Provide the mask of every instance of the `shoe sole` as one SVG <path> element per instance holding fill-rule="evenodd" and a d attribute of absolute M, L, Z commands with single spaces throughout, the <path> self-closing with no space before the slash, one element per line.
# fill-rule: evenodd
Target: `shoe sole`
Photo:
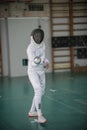
<path fill-rule="evenodd" d="M 43 124 L 47 123 L 47 120 L 43 122 L 39 122 L 38 120 L 38 123 Z"/>
<path fill-rule="evenodd" d="M 38 115 L 34 115 L 34 116 L 28 114 L 28 117 L 32 118 L 33 117 L 38 117 Z"/>

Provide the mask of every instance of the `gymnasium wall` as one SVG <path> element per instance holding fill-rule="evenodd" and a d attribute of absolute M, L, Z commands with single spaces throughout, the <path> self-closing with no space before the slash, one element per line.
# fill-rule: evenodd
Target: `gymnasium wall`
<path fill-rule="evenodd" d="M 4 19 L 2 20 L 6 23 L 5 26 L 2 26 L 2 44 L 4 43 L 3 52 L 3 57 L 4 63 L 3 61 L 4 66 L 8 65 L 7 66 L 7 70 L 4 70 L 4 75 L 7 75 L 7 72 L 5 71 L 8 71 L 9 76 L 13 77 L 16 76 L 22 76 L 27 75 L 27 66 L 24 66 L 23 63 L 23 59 L 27 59 L 26 50 L 28 45 L 30 41 L 30 34 L 33 29 L 37 28 L 39 23 L 41 24 L 42 28 L 43 29 L 45 33 L 45 37 L 44 41 L 45 41 L 47 47 L 46 50 L 46 55 L 50 62 L 51 62 L 51 52 L 50 35 L 50 29 L 49 18 L 47 17 L 40 18 L 40 19 L 37 17 L 24 18 L 20 17 L 22 18 L 10 18 Z M 50 69 L 47 71 L 51 71 L 51 67 Z M 5 48 L 7 48 L 6 52 L 5 49 Z M 3 22 L 0 23 L 3 24 Z M 7 39 L 6 41 L 4 40 Z M 8 43 L 8 48 L 7 46 Z"/>
<path fill-rule="evenodd" d="M 16 1 L 14 2 L 7 2 L 9 3 L 1 2 L 0 5 L 0 17 L 32 17 L 33 14 L 33 17 L 41 17 L 44 16 L 42 17 L 46 16 L 44 17 L 49 17 L 49 3 L 48 5 L 49 1 L 50 0 L 32 0 L 32 2 L 22 2 L 14 0 Z M 30 4 L 35 5 L 37 6 L 38 3 L 40 6 L 44 6 L 43 9 L 44 10 L 40 10 L 39 12 L 39 14 L 37 10 L 34 11 L 30 10 L 29 6 Z M 36 6 L 35 8 L 37 8 Z"/>
<path fill-rule="evenodd" d="M 38 27 L 39 23 L 41 23 L 42 28 L 45 32 L 45 39 L 47 47 L 46 52 L 47 57 L 50 61 L 51 64 L 51 58 L 52 60 L 51 51 L 51 43 L 50 32 L 53 31 L 53 37 L 57 37 L 58 39 L 57 41 L 59 42 L 59 38 L 62 37 L 69 37 L 70 33 L 69 26 L 70 26 L 69 21 L 69 5 L 68 0 L 51 0 L 55 3 L 59 3 L 58 2 L 61 4 L 57 4 L 52 7 L 53 11 L 53 18 L 52 25 L 53 23 L 53 28 L 51 31 L 50 24 L 50 16 L 49 3 L 48 5 L 49 0 L 35 0 L 30 4 L 41 3 L 41 5 L 44 5 L 44 10 L 42 11 L 30 11 L 29 8 L 29 3 L 24 3 L 18 2 L 6 4 L 0 4 L 0 30 L 2 39 L 3 67 L 3 75 L 10 76 L 21 76 L 26 75 L 27 70 L 27 66 L 24 66 L 22 62 L 23 62 L 23 60 L 27 58 L 26 51 L 26 49 L 30 40 L 29 36 L 31 31 L 35 28 Z M 82 36 L 87 35 L 87 21 L 86 4 L 83 4 L 87 1 L 83 0 L 74 0 L 73 11 L 73 36 Z M 55 53 L 55 61 L 59 63 L 55 66 L 55 68 L 59 68 L 59 71 L 66 71 L 71 69 L 70 49 L 69 47 L 67 48 L 61 49 L 56 52 Z M 87 59 L 78 59 L 76 55 L 74 58 L 74 66 L 87 66 Z M 51 65 L 50 64 L 50 69 L 47 71 L 52 71 Z M 77 53 L 76 49 L 75 51 L 75 55 Z M 65 42 L 66 41 L 61 42 L 64 44 Z"/>
<path fill-rule="evenodd" d="M 66 71 L 71 70 L 73 63 L 74 68 L 78 66 L 80 71 L 81 66 L 82 67 L 86 67 L 87 69 L 87 61 L 86 54 L 85 54 L 87 50 L 87 40 L 86 40 L 85 41 L 83 37 L 86 36 L 86 39 L 87 39 L 87 1 L 85 0 L 69 0 L 71 1 L 65 0 L 51 0 L 51 24 L 52 40 L 52 61 L 53 71 Z M 81 51 L 81 57 L 84 57 L 82 58 L 78 58 L 77 53 L 79 48 L 83 48 Z M 79 37 L 79 40 L 75 42 L 73 42 L 74 41 L 69 39 L 71 39 L 70 36 L 77 37 Z M 72 56 L 71 50 L 71 45 L 73 48 L 73 54 Z M 78 45 L 75 45 L 74 47 L 73 44 L 74 43 L 75 43 L 78 42 Z M 82 43 L 84 45 L 80 46 L 79 45 L 82 41 Z M 68 43 L 71 44 L 69 47 L 68 44 Z M 53 44 L 55 44 L 55 48 L 53 45 Z M 85 47 L 85 51 L 84 49 Z M 69 40 L 66 40 L 67 39 Z"/>

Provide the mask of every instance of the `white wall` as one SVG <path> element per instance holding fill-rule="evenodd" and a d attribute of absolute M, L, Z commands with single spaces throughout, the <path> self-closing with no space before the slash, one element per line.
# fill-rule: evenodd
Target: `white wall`
<path fill-rule="evenodd" d="M 43 30 L 44 30 L 45 34 L 45 40 L 44 38 L 46 45 L 46 55 L 50 62 L 50 67 L 48 71 L 49 72 L 53 71 L 52 70 L 51 65 L 52 60 L 51 62 L 51 44 L 50 39 L 51 41 L 50 34 L 50 21 L 48 17 L 24 17 L 18 18 L 14 17 L 16 18 L 6 18 L 0 19 L 0 29 L 2 44 L 2 49 L 3 67 L 3 75 L 6 76 L 12 76 L 10 77 L 17 76 L 23 76 L 27 75 L 27 66 L 23 66 L 22 63 L 22 59 L 27 58 L 26 51 L 26 49 L 29 43 L 30 39 L 30 35 L 31 31 L 37 27 L 40 22 Z M 87 64 L 87 59 L 79 60 L 75 57 L 75 66 L 77 65 L 82 66 L 86 66 Z M 57 36 L 65 36 L 69 36 L 64 34 L 66 33 L 60 32 L 62 33 L 58 33 Z M 56 20 L 55 21 L 56 23 Z"/>
<path fill-rule="evenodd" d="M 7 21 L 8 35 L 9 47 L 8 45 L 9 49 L 8 47 L 9 57 L 7 58 L 9 61 L 9 65 L 7 66 L 10 66 L 9 74 L 11 77 L 16 76 L 22 76 L 27 75 L 27 66 L 23 66 L 22 61 L 22 59 L 27 58 L 26 51 L 26 49 L 29 43 L 30 39 L 30 34 L 33 29 L 37 28 L 39 23 L 41 23 L 42 29 L 43 29 L 45 33 L 45 37 L 44 41 L 46 42 L 47 49 L 46 47 L 46 55 L 47 57 L 50 61 L 51 63 L 51 52 L 50 35 L 50 29 L 49 18 L 45 17 L 38 19 L 40 18 L 36 18 L 32 17 L 30 18 L 8 18 Z M 51 67 L 50 69 L 47 71 L 51 71 Z M 4 33 L 3 36 L 5 36 Z M 6 55 L 7 54 L 3 55 L 6 56 Z M 2 43 L 4 42 L 3 40 Z"/>

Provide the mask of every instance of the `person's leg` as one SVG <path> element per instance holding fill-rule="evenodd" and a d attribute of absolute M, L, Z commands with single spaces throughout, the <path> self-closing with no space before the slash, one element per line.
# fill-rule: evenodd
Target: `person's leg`
<path fill-rule="evenodd" d="M 45 78 L 45 72 L 44 71 L 40 71 L 39 73 L 40 77 L 40 83 L 41 87 L 42 95 L 43 96 L 45 92 L 45 81 L 46 83 Z"/>
<path fill-rule="evenodd" d="M 30 112 L 34 112 L 35 110 L 35 101 L 33 96 L 33 98 L 32 105 L 30 111 Z"/>
<path fill-rule="evenodd" d="M 40 75 L 35 72 L 30 72 L 29 74 L 29 78 L 34 89 L 35 94 L 34 99 L 35 105 L 38 115 L 38 122 L 41 123 L 45 123 L 47 120 L 43 117 L 41 109 L 41 100 L 42 94 L 42 90 L 40 82 Z"/>
<path fill-rule="evenodd" d="M 41 97 L 44 95 L 45 91 L 45 72 L 44 71 L 40 71 L 38 72 L 39 76 L 40 83 L 41 89 Z M 40 123 L 44 123 L 48 121 L 44 118 L 44 116 L 43 115 L 42 115 L 38 117 L 38 122 Z"/>
<path fill-rule="evenodd" d="M 31 104 L 31 109 L 29 111 L 28 116 L 30 117 L 34 117 L 38 116 L 37 111 L 36 113 L 35 103 L 35 99 L 33 97 L 32 106 Z"/>
<path fill-rule="evenodd" d="M 38 116 L 42 115 L 41 108 L 41 88 L 39 80 L 39 78 L 38 74 L 34 71 L 30 72 L 29 73 L 29 78 L 32 85 L 34 89 L 35 94 L 34 99 L 32 103 L 32 105 L 30 111 L 31 111 L 35 110 L 32 108 L 34 108 L 34 104 L 35 105 L 38 115 Z"/>

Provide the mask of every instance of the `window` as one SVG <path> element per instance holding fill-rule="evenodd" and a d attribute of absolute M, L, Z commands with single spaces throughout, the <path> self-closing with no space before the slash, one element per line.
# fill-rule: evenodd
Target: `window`
<path fill-rule="evenodd" d="M 44 11 L 44 5 L 43 4 L 39 4 L 33 3 L 35 4 L 29 4 L 29 11 Z"/>

